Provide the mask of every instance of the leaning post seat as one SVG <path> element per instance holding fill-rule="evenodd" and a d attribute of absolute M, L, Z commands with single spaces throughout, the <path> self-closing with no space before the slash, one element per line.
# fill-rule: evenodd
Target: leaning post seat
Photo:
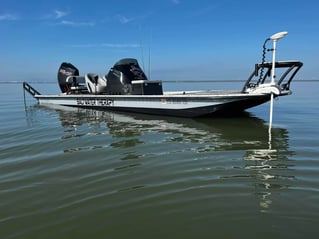
<path fill-rule="evenodd" d="M 89 93 L 96 94 L 100 94 L 105 93 L 107 84 L 105 79 L 103 78 L 102 78 L 96 74 L 92 73 L 87 73 L 89 74 L 85 74 L 85 83 L 87 88 L 89 92 Z"/>

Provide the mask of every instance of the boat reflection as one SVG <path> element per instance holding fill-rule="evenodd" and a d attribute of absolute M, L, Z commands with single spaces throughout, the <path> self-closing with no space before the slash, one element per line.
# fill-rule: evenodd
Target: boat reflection
<path fill-rule="evenodd" d="M 286 130 L 284 131 L 281 129 L 276 128 L 273 132 L 269 131 L 268 130 L 268 134 L 274 133 L 274 137 L 269 134 L 268 148 L 263 148 L 247 150 L 243 158 L 246 162 L 245 169 L 251 170 L 255 180 L 256 195 L 259 197 L 260 212 L 267 213 L 272 203 L 271 196 L 273 190 L 289 187 L 289 184 L 286 184 L 295 176 L 287 175 L 283 173 L 289 171 L 289 168 L 293 167 L 290 160 L 289 161 L 289 156 L 293 156 L 294 152 L 288 150 L 288 135 Z M 272 140 L 273 137 L 276 140 Z M 278 173 L 280 169 L 280 175 Z M 284 180 L 286 183 L 283 183 Z"/>
<path fill-rule="evenodd" d="M 110 112 L 59 106 L 52 108 L 37 105 L 36 107 L 58 113 L 61 124 L 65 129 L 65 134 L 62 138 L 81 137 L 81 133 L 77 130 L 80 126 L 85 125 L 89 128 L 96 128 L 101 129 L 101 133 L 109 134 L 116 138 L 123 138 L 128 137 L 132 139 L 136 136 L 140 136 L 146 132 L 161 132 L 170 134 L 169 140 L 176 142 L 191 142 L 198 143 L 198 152 L 240 150 L 245 150 L 243 157 L 246 161 L 251 161 L 258 162 L 266 160 L 266 161 L 281 158 L 286 158 L 294 152 L 288 152 L 288 133 L 287 129 L 281 128 L 274 128 L 272 132 L 272 139 L 269 143 L 269 136 L 268 127 L 263 120 L 248 113 L 243 114 L 241 117 L 231 118 L 199 118 L 191 119 L 187 118 L 165 117 L 152 116 L 140 114 L 130 114 Z M 140 137 L 139 140 L 132 142 L 133 146 L 143 142 Z M 258 164 L 253 165 L 246 166 L 252 168 L 265 167 Z M 123 144 L 122 147 L 130 147 L 132 144 Z M 88 130 L 84 133 L 93 133 Z M 98 133 L 96 129 L 94 133 Z"/>
<path fill-rule="evenodd" d="M 145 132 L 163 132 L 172 134 L 171 141 L 182 142 L 211 143 L 210 145 L 198 149 L 199 151 L 220 150 L 247 150 L 247 155 L 243 156 L 246 160 L 264 158 L 263 153 L 263 149 L 269 149 L 268 133 L 267 126 L 263 120 L 248 113 L 243 114 L 242 117 L 230 118 L 199 118 L 191 119 L 187 118 L 165 117 L 152 116 L 140 114 L 117 113 L 108 111 L 102 111 L 58 106 L 58 107 L 51 108 L 40 106 L 35 106 L 48 110 L 53 110 L 58 114 L 61 124 L 67 133 L 75 132 L 78 126 L 85 125 L 89 127 L 103 127 L 108 129 L 108 133 L 115 137 L 129 137 L 142 135 Z M 275 150 L 279 149 L 283 150 L 287 150 L 288 144 L 288 133 L 286 129 L 280 128 L 275 128 L 273 132 L 272 148 Z M 76 137 L 80 135 L 73 135 Z"/>
<path fill-rule="evenodd" d="M 64 107 L 55 107 L 53 110 L 42 106 L 35 106 L 57 113 L 65 134 L 62 138 L 64 140 L 75 137 L 81 137 L 85 134 L 106 134 L 112 136 L 112 143 L 106 147 L 121 148 L 125 148 L 134 147 L 145 143 L 143 135 L 147 133 L 162 133 L 169 136 L 164 140 L 175 142 L 188 143 L 192 143 L 197 153 L 201 153 L 238 151 L 242 158 L 240 175 L 226 176 L 238 179 L 245 177 L 253 178 L 256 198 L 258 198 L 261 212 L 266 212 L 272 203 L 271 197 L 272 191 L 278 189 L 290 186 L 284 184 L 291 179 L 292 175 L 283 175 L 293 166 L 292 161 L 288 158 L 295 153 L 289 150 L 289 137 L 287 129 L 281 128 L 273 128 L 272 133 L 272 137 L 269 137 L 268 125 L 261 119 L 247 113 L 241 117 L 231 118 L 201 118 L 191 119 L 183 118 L 151 116 L 139 114 L 129 114 Z M 133 150 L 121 160 L 134 159 L 139 157 Z M 82 125 L 86 126 L 86 131 L 77 130 Z M 74 151 L 66 149 L 64 153 L 71 153 Z M 227 177 L 221 175 L 221 179 Z M 102 146 L 96 146 L 97 149 Z"/>

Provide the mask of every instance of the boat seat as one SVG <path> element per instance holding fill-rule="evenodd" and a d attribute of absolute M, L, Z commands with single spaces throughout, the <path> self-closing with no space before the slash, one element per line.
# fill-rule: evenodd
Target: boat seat
<path fill-rule="evenodd" d="M 106 89 L 107 83 L 106 79 L 102 78 L 96 74 L 92 73 L 89 73 L 85 75 L 85 83 L 87 88 L 89 92 L 89 93 L 96 94 L 100 94 L 104 93 Z"/>
<path fill-rule="evenodd" d="M 87 86 L 85 84 L 85 77 L 83 76 L 68 76 L 65 81 L 71 85 L 69 89 L 72 92 L 84 93 L 88 91 Z"/>
<path fill-rule="evenodd" d="M 107 74 L 104 74 L 102 78 L 102 79 L 106 81 L 104 82 L 107 82 Z"/>

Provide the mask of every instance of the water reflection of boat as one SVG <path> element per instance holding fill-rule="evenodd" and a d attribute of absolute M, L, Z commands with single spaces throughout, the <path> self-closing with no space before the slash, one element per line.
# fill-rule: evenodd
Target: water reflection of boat
<path fill-rule="evenodd" d="M 144 145 L 148 146 L 145 135 L 153 137 L 159 134 L 164 135 L 164 140 L 171 141 L 175 143 L 184 143 L 185 147 L 191 146 L 196 153 L 202 154 L 213 160 L 214 155 L 234 155 L 238 160 L 238 156 L 244 160 L 230 165 L 230 174 L 224 174 L 220 176 L 221 180 L 233 179 L 238 183 L 242 178 L 246 184 L 246 179 L 252 180 L 255 195 L 259 202 L 261 212 L 266 212 L 272 204 L 272 194 L 274 190 L 290 186 L 287 184 L 293 176 L 287 174 L 292 166 L 292 162 L 288 157 L 294 154 L 289 149 L 289 135 L 287 129 L 274 127 L 272 141 L 269 143 L 268 126 L 263 120 L 248 113 L 236 118 L 201 118 L 193 119 L 169 117 L 159 117 L 147 115 L 116 113 L 114 112 L 56 106 L 52 108 L 41 106 L 32 106 L 33 111 L 47 111 L 58 116 L 63 128 L 65 128 L 62 140 L 69 141 L 73 138 L 79 138 L 89 134 L 90 142 L 94 141 L 91 136 L 106 134 L 111 136 L 110 145 L 105 146 L 123 150 L 129 149 L 119 158 L 127 163 L 114 167 L 114 170 L 122 170 L 142 165 L 140 158 L 142 147 L 137 150 L 132 148 Z M 83 139 L 80 144 L 76 139 L 77 144 L 69 146 L 66 142 L 64 153 L 72 153 L 82 149 L 87 141 Z M 99 143 L 105 142 L 104 137 L 91 148 L 98 149 L 102 147 Z M 280 182 L 283 178 L 285 182 Z"/>
<path fill-rule="evenodd" d="M 184 142 L 193 142 L 206 144 L 200 149 L 205 151 L 216 150 L 246 150 L 246 154 L 244 157 L 246 160 L 253 159 L 255 154 L 256 159 L 261 157 L 261 153 L 263 149 L 268 149 L 269 145 L 268 127 L 263 120 L 248 113 L 244 113 L 242 117 L 230 118 L 199 118 L 193 119 L 174 117 L 162 117 L 160 118 L 150 115 L 119 113 L 108 111 L 100 111 L 88 109 L 74 108 L 59 106 L 52 106 L 49 108 L 46 106 L 35 106 L 44 109 L 52 109 L 59 114 L 60 121 L 63 127 L 75 127 L 83 124 L 92 125 L 106 124 L 109 134 L 115 137 L 128 136 L 126 137 L 142 135 L 145 132 L 160 132 L 173 134 L 169 140 Z M 276 127 L 273 131 L 272 150 L 287 151 L 288 143 L 288 133 L 286 129 Z"/>

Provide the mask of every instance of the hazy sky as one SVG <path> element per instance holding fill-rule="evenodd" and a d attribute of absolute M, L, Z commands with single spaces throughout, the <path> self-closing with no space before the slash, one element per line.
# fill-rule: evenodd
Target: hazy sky
<path fill-rule="evenodd" d="M 318 65 L 319 49 L 319 5 L 317 0 L 269 0 L 265 1 L 231 0 L 102 0 L 79 1 L 71 0 L 0 0 L 0 80 L 29 80 L 55 81 L 58 66 L 64 61 L 70 62 L 77 66 L 82 74 L 92 72 L 103 74 L 119 59 L 127 57 L 137 58 L 147 75 L 151 72 L 151 78 L 161 80 L 245 80 L 253 69 L 254 64 L 261 61 L 262 45 L 266 38 L 279 31 L 289 31 L 288 36 L 278 42 L 277 60 L 301 60 L 305 64 L 297 78 L 312 79 L 319 79 Z"/>

